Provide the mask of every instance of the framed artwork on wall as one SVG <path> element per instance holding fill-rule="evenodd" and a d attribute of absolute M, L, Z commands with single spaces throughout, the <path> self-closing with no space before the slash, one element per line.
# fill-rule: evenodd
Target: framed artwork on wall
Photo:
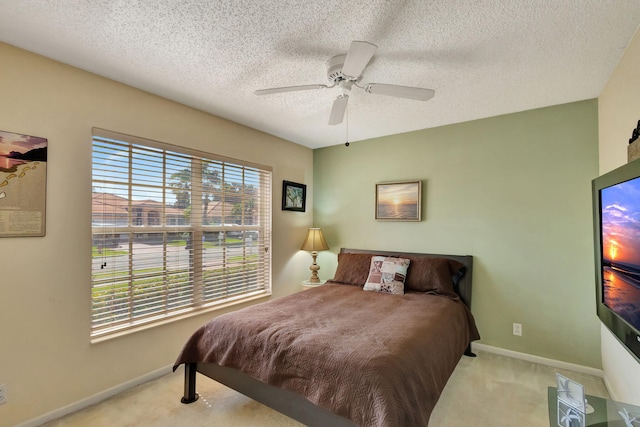
<path fill-rule="evenodd" d="M 45 223 L 47 151 L 48 140 L 45 138 L 4 131 L 0 131 L 0 237 L 29 237 L 45 235 Z"/>
<path fill-rule="evenodd" d="M 305 212 L 306 204 L 306 185 L 288 181 L 283 181 L 282 200 L 282 210 Z"/>
<path fill-rule="evenodd" d="M 397 182 L 380 183 L 376 184 L 376 195 L 375 220 L 392 221 L 421 221 L 421 181 L 403 181 Z"/>

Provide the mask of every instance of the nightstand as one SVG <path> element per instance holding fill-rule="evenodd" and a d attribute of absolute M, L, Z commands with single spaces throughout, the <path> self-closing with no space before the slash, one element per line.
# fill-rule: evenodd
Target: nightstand
<path fill-rule="evenodd" d="M 305 280 L 301 282 L 303 287 L 306 289 L 315 287 L 323 285 L 325 282 L 326 284 L 326 280 L 322 280 L 319 282 L 313 283 L 307 280 Z"/>

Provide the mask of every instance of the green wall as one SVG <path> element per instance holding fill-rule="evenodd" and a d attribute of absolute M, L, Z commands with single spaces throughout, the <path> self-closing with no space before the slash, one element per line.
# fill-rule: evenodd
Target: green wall
<path fill-rule="evenodd" d="M 474 290 L 472 307 L 484 344 L 600 369 L 600 327 L 595 312 L 595 300 L 590 181 L 598 175 L 598 123 L 597 99 L 579 102 L 363 141 L 314 150 L 314 226 L 322 227 L 333 251 L 320 253 L 321 277 L 330 278 L 335 270 L 337 250 L 341 247 L 474 255 Z M 375 182 L 423 180 L 422 222 L 382 222 L 374 220 Z M 512 336 L 512 322 L 522 323 L 523 337 Z"/>

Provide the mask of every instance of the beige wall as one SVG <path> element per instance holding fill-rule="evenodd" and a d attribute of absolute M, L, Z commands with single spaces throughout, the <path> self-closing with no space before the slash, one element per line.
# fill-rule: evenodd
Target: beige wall
<path fill-rule="evenodd" d="M 620 62 L 611 76 L 599 98 L 599 172 L 603 174 L 627 163 L 627 147 L 630 136 L 640 117 L 640 32 L 637 32 L 627 48 Z M 617 340 L 603 324 L 602 329 L 602 356 L 605 379 L 612 396 L 619 400 L 640 405 L 640 365 Z"/>
<path fill-rule="evenodd" d="M 595 311 L 595 297 L 590 182 L 597 174 L 597 100 L 580 102 L 370 140 L 316 150 L 314 157 L 314 224 L 323 228 L 333 252 L 345 247 L 453 254 L 474 255 L 474 286 L 472 307 L 484 344 L 595 368 L 601 368 L 599 326 Z M 375 182 L 416 179 L 423 180 L 423 219 L 420 223 L 374 221 Z M 323 269 L 333 271 L 336 255 L 322 252 L 319 259 Z M 523 337 L 512 335 L 512 322 L 522 323 Z"/>
<path fill-rule="evenodd" d="M 0 384 L 8 384 L 9 402 L 0 406 L 0 426 L 9 426 L 35 418 L 172 364 L 187 336 L 214 313 L 184 320 L 94 345 L 89 344 L 90 286 L 91 130 L 93 126 L 273 166 L 273 281 L 274 295 L 283 295 L 300 289 L 299 281 L 307 277 L 310 255 L 298 251 L 307 227 L 312 225 L 312 150 L 265 134 L 0 43 L 0 97 L 0 129 L 48 138 L 49 146 L 47 196 L 47 235 L 41 238 L 0 238 Z M 281 183 L 283 179 L 309 184 L 308 209 L 306 213 L 280 211 Z"/>

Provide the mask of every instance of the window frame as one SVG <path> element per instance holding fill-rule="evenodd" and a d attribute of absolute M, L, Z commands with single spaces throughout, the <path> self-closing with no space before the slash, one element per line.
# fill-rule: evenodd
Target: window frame
<path fill-rule="evenodd" d="M 97 342 L 187 317 L 272 295 L 272 167 L 97 128 L 92 128 L 92 240 L 91 313 L 90 342 Z M 129 266 L 114 268 L 112 275 L 96 270 L 96 236 L 117 245 L 125 241 Z M 168 211 L 178 208 L 177 192 L 168 182 L 168 163 L 174 156 L 191 168 L 180 170 L 191 175 L 187 182 L 188 208 L 183 208 L 184 221 L 178 216 L 170 220 Z M 98 167 L 96 150 L 106 150 L 112 146 L 120 153 L 129 152 L 116 162 L 120 167 L 128 162 L 128 170 L 108 176 L 108 169 Z M 155 240 L 156 247 L 147 254 L 144 262 L 153 262 L 152 273 L 140 274 L 141 256 L 135 253 L 133 244 L 144 238 Z M 115 214 L 95 213 L 96 195 L 110 196 L 113 205 L 126 202 L 118 212 L 126 212 L 126 224 Z M 136 178 L 134 151 L 149 155 L 148 166 L 141 167 L 140 178 Z M 217 199 L 222 208 L 220 216 L 214 216 L 214 224 L 208 223 L 208 205 Z M 142 194 L 154 190 L 162 201 L 148 200 L 142 202 L 136 200 L 135 189 Z M 169 246 L 179 241 L 177 236 L 187 236 L 185 251 L 177 251 Z M 136 305 L 140 300 L 140 295 L 152 312 L 142 315 Z M 167 260 L 170 249 L 178 260 L 178 267 L 168 268 Z M 216 175 L 218 184 L 204 190 L 209 175 Z M 180 276 L 178 288 L 172 288 L 171 278 Z M 169 191 L 175 196 L 174 207 L 169 207 Z M 228 217 L 239 218 L 240 224 L 226 221 Z M 99 253 L 106 259 L 106 249 L 104 244 Z M 153 284 L 139 286 L 141 278 Z M 229 244 L 231 234 L 241 237 Z M 171 301 L 179 301 L 176 308 L 171 308 Z M 162 178 L 155 178 L 158 170 L 162 170 Z M 230 197 L 235 203 L 230 211 L 231 202 L 226 202 Z M 121 188 L 121 198 L 113 188 Z M 148 261 L 152 256 L 157 256 L 159 260 Z M 112 312 L 107 305 L 119 308 Z M 171 296 L 176 289 L 179 297 Z M 108 317 L 119 319 L 107 322 Z M 106 193 L 109 187 L 114 194 Z M 204 169 L 208 175 L 203 179 Z M 98 187 L 104 192 L 95 192 Z"/>

